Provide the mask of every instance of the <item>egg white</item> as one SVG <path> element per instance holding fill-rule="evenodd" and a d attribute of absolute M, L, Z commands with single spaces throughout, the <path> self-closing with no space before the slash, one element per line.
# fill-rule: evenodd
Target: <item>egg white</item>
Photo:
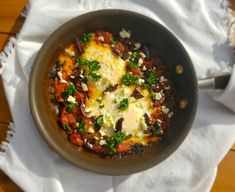
<path fill-rule="evenodd" d="M 153 108 L 151 106 L 151 101 L 148 90 L 140 90 L 144 97 L 140 99 L 136 99 L 133 97 L 131 95 L 134 89 L 134 86 L 121 85 L 121 80 L 126 71 L 125 70 L 126 66 L 126 62 L 116 55 L 112 51 L 108 45 L 100 44 L 92 41 L 88 43 L 82 56 L 85 59 L 92 60 L 96 60 L 100 62 L 101 68 L 97 72 L 97 74 L 101 75 L 101 79 L 97 82 L 90 80 L 88 81 L 89 97 L 86 101 L 85 106 L 87 111 L 92 115 L 96 116 L 103 115 L 104 119 L 104 123 L 101 128 L 101 133 L 111 137 L 114 133 L 115 129 L 115 124 L 117 120 L 123 117 L 124 118 L 122 132 L 124 132 L 128 135 L 132 135 L 131 139 L 137 142 L 145 144 L 144 137 L 144 131 L 147 128 L 144 119 L 144 113 L 150 114 L 153 112 Z M 119 109 L 120 101 L 125 98 L 128 98 L 129 107 L 125 110 Z M 104 91 L 108 86 L 118 84 L 120 84 L 114 92 L 106 92 L 104 95 Z"/>

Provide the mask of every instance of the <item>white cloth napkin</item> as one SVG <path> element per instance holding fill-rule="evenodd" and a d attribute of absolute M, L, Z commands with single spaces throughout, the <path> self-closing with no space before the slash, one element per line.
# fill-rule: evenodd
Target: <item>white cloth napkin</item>
<path fill-rule="evenodd" d="M 34 192 L 46 192 L 50 191 L 63 192 L 83 191 L 92 192 L 130 191 L 191 192 L 200 192 L 209 191 L 216 175 L 216 168 L 235 140 L 235 114 L 230 110 L 212 99 L 213 92 L 199 91 L 199 106 L 194 124 L 188 136 L 178 150 L 166 160 L 153 168 L 136 174 L 115 177 L 96 174 L 76 167 L 65 161 L 50 149 L 37 130 L 34 124 L 29 110 L 28 93 L 28 85 L 30 69 L 39 49 L 48 36 L 59 26 L 70 19 L 83 13 L 97 9 L 110 8 L 118 8 L 132 10 L 145 14 L 160 22 L 174 33 L 183 43 L 190 55 L 195 66 L 198 77 L 205 77 L 212 71 L 227 71 L 231 65 L 233 56 L 229 41 L 228 23 L 231 19 L 227 5 L 227 1 L 217 0 L 212 1 L 196 0 L 181 0 L 177 1 L 155 0 L 115 0 L 111 1 L 105 0 L 32 0 L 29 4 L 26 21 L 17 39 L 12 39 L 5 51 L 0 56 L 3 66 L 2 72 L 5 87 L 14 120 L 14 128 L 8 133 L 13 135 L 9 142 L 3 142 L 1 148 L 7 151 L 0 154 L 0 168 L 25 191 Z"/>

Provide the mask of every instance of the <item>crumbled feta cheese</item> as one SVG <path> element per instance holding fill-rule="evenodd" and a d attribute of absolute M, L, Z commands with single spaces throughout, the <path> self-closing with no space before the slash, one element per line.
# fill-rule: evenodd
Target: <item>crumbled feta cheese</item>
<path fill-rule="evenodd" d="M 61 81 L 63 79 L 62 74 L 62 72 L 60 71 L 58 71 L 57 74 Z"/>
<path fill-rule="evenodd" d="M 135 45 L 134 50 L 138 50 L 141 46 L 141 44 L 140 43 L 136 43 L 135 42 L 134 47 Z"/>
<path fill-rule="evenodd" d="M 89 108 L 85 108 L 85 112 L 88 113 L 92 110 Z"/>
<path fill-rule="evenodd" d="M 143 59 L 141 58 L 139 58 L 138 63 L 139 66 L 143 64 Z"/>
<path fill-rule="evenodd" d="M 141 85 L 146 82 L 145 81 L 144 79 L 139 79 L 138 82 L 139 85 Z"/>
<path fill-rule="evenodd" d="M 173 116 L 173 112 L 170 112 L 168 115 L 169 119 L 170 118 Z"/>
<path fill-rule="evenodd" d="M 88 127 L 87 132 L 90 133 L 94 133 L 95 132 L 93 128 L 94 127 Z"/>
<path fill-rule="evenodd" d="M 159 79 L 160 82 L 163 82 L 165 80 L 164 76 L 160 76 Z"/>
<path fill-rule="evenodd" d="M 98 40 L 103 42 L 104 41 L 104 37 L 103 36 L 99 36 L 98 39 Z"/>
<path fill-rule="evenodd" d="M 155 98 L 156 100 L 160 100 L 162 98 L 162 94 L 157 92 L 156 94 L 155 92 Z"/>
<path fill-rule="evenodd" d="M 104 131 L 100 130 L 99 131 L 99 132 L 101 136 L 105 136 L 106 135 Z"/>
<path fill-rule="evenodd" d="M 70 74 L 70 78 L 73 79 L 76 77 L 72 75 L 71 76 Z"/>
<path fill-rule="evenodd" d="M 81 83 L 82 89 L 85 93 L 86 92 L 88 91 L 88 88 L 86 84 L 85 83 Z"/>
<path fill-rule="evenodd" d="M 102 145 L 106 145 L 107 144 L 106 140 L 100 140 L 99 144 Z"/>
<path fill-rule="evenodd" d="M 67 83 L 67 81 L 63 79 L 62 72 L 60 71 L 58 72 L 57 73 L 57 74 L 59 78 L 61 83 Z"/>
<path fill-rule="evenodd" d="M 162 121 L 163 120 L 158 119 L 157 120 L 161 125 Z"/>
<path fill-rule="evenodd" d="M 123 38 L 130 38 L 131 36 L 130 32 L 125 30 L 126 29 L 121 29 L 123 30 L 119 32 L 120 37 Z"/>
<path fill-rule="evenodd" d="M 123 90 L 123 96 L 127 96 L 131 94 L 131 93 L 130 89 L 129 89 L 125 87 Z"/>
<path fill-rule="evenodd" d="M 169 108 L 165 107 L 167 106 L 162 106 L 162 111 L 165 115 L 166 114 L 169 112 Z"/>
<path fill-rule="evenodd" d="M 87 142 L 86 143 L 86 144 L 88 148 L 92 148 L 93 146 L 91 143 Z"/>
<path fill-rule="evenodd" d="M 76 101 L 76 98 L 70 95 L 69 96 L 67 99 L 68 102 L 70 103 L 74 103 L 75 105 Z"/>
<path fill-rule="evenodd" d="M 67 81 L 63 79 L 59 81 L 62 83 L 67 83 Z"/>
<path fill-rule="evenodd" d="M 139 53 L 139 54 L 141 58 L 145 58 L 147 56 L 142 52 Z"/>
<path fill-rule="evenodd" d="M 74 52 L 67 49 L 65 49 L 65 51 L 68 55 L 73 56 L 75 56 L 75 53 Z"/>
<path fill-rule="evenodd" d="M 143 71 L 146 71 L 147 69 L 145 65 L 143 67 Z"/>

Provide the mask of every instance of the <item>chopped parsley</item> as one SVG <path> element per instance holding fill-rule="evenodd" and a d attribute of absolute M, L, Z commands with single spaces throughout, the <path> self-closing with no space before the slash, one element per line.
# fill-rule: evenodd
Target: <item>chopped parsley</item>
<path fill-rule="evenodd" d="M 94 34 L 92 33 L 85 33 L 81 36 L 80 40 L 84 43 L 88 43 L 87 42 L 91 41 L 92 38 Z"/>
<path fill-rule="evenodd" d="M 139 64 L 138 65 L 138 61 L 137 52 L 133 52 L 130 56 L 130 62 L 129 60 L 128 65 L 132 68 L 137 68 Z"/>
<path fill-rule="evenodd" d="M 124 99 L 120 101 L 119 105 L 119 109 L 124 110 L 126 110 L 127 109 L 129 105 L 128 100 L 129 99 L 125 98 Z"/>
<path fill-rule="evenodd" d="M 137 61 L 138 63 L 137 52 L 133 52 L 130 57 L 130 60 L 136 63 Z"/>
<path fill-rule="evenodd" d="M 66 131 L 70 131 L 71 129 L 71 128 L 68 124 L 64 124 L 66 125 L 63 125 L 63 129 Z"/>
<path fill-rule="evenodd" d="M 137 68 L 138 67 L 138 63 L 130 61 L 129 60 L 128 65 L 132 68 Z"/>
<path fill-rule="evenodd" d="M 67 102 L 65 103 L 66 107 L 66 110 L 69 112 L 74 109 L 76 108 L 76 104 L 75 103 L 71 103 Z"/>
<path fill-rule="evenodd" d="M 116 44 L 117 42 L 117 41 L 113 35 L 111 41 L 112 44 Z"/>
<path fill-rule="evenodd" d="M 65 91 L 63 93 L 62 91 L 62 95 L 66 100 L 70 95 L 73 96 L 75 94 L 76 90 L 75 86 L 73 84 L 69 84 L 69 85 Z"/>
<path fill-rule="evenodd" d="M 90 74 L 91 78 L 95 81 L 99 81 L 101 77 L 101 75 L 97 75 L 97 74 L 93 72 L 91 73 Z"/>
<path fill-rule="evenodd" d="M 83 66 L 85 66 L 89 64 L 89 60 L 81 58 L 82 57 L 76 57 L 76 61 L 78 65 Z"/>
<path fill-rule="evenodd" d="M 150 93 L 150 97 L 152 100 L 156 100 L 156 93 L 152 92 Z"/>
<path fill-rule="evenodd" d="M 157 80 L 157 76 L 156 73 L 152 72 L 151 71 L 147 79 L 147 82 L 150 86 L 156 84 L 158 79 Z"/>
<path fill-rule="evenodd" d="M 83 121 L 81 121 L 77 127 L 77 132 L 80 133 L 84 131 L 85 129 L 85 122 Z"/>
<path fill-rule="evenodd" d="M 99 70 L 101 67 L 100 62 L 96 61 L 97 60 L 93 60 L 88 63 L 88 67 L 90 71 L 91 72 Z"/>
<path fill-rule="evenodd" d="M 137 76 L 133 76 L 132 74 L 128 73 L 126 74 L 122 77 L 122 81 L 125 85 L 138 84 L 139 77 Z"/>
<path fill-rule="evenodd" d="M 74 96 L 74 95 L 76 92 L 77 91 L 74 85 L 73 84 L 69 84 L 69 85 L 65 91 L 63 92 L 62 93 L 62 97 L 63 97 L 65 102 L 66 110 L 69 112 L 74 109 L 76 108 L 76 104 L 74 103 L 67 102 L 67 98 L 70 96 Z"/>
<path fill-rule="evenodd" d="M 77 59 L 76 57 L 77 63 L 81 66 L 87 66 L 90 72 L 90 74 L 89 74 L 91 78 L 95 81 L 99 81 L 101 77 L 101 75 L 99 75 L 93 72 L 99 70 L 101 67 L 100 62 L 99 62 L 96 60 L 90 60 L 92 61 L 85 59 L 84 59 L 80 57 L 78 57 Z"/>
<path fill-rule="evenodd" d="M 96 121 L 99 126 L 102 126 L 104 123 L 103 115 L 102 115 L 98 117 Z"/>
<path fill-rule="evenodd" d="M 106 140 L 107 144 L 106 145 L 109 149 L 110 150 L 110 154 L 114 154 L 116 151 L 116 145 L 122 143 L 124 142 L 122 141 L 124 141 L 126 137 L 125 133 L 121 132 L 119 132 L 115 133 L 112 137 L 110 137 Z"/>

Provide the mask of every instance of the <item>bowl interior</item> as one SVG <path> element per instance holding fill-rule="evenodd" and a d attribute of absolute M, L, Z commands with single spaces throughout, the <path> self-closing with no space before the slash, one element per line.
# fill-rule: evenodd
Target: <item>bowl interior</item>
<path fill-rule="evenodd" d="M 197 102 L 197 83 L 194 69 L 190 59 L 185 50 L 175 36 L 155 21 L 142 15 L 132 12 L 121 10 L 101 10 L 79 16 L 71 20 L 62 26 L 49 37 L 42 47 L 36 59 L 31 72 L 29 92 L 31 111 L 37 127 L 42 135 L 50 146 L 55 151 L 68 161 L 80 167 L 103 174 L 116 175 L 128 174 L 144 170 L 157 164 L 174 152 L 186 136 L 191 127 L 196 110 Z M 92 154 L 84 152 L 78 152 L 77 148 L 67 141 L 67 137 L 57 124 L 55 115 L 50 108 L 50 101 L 48 93 L 50 69 L 54 62 L 59 52 L 72 42 L 78 36 L 85 32 L 91 32 L 99 30 L 116 31 L 121 31 L 123 28 L 131 31 L 131 34 L 139 39 L 143 42 L 149 42 L 153 48 L 163 54 L 166 59 L 170 69 L 174 71 L 176 65 L 182 65 L 184 69 L 184 73 L 180 75 L 173 75 L 176 90 L 177 98 L 184 98 L 188 100 L 188 105 L 186 109 L 182 110 L 176 109 L 171 124 L 162 142 L 151 146 L 147 150 L 143 155 L 132 155 L 127 158 L 116 160 L 111 160 L 104 159 Z"/>

